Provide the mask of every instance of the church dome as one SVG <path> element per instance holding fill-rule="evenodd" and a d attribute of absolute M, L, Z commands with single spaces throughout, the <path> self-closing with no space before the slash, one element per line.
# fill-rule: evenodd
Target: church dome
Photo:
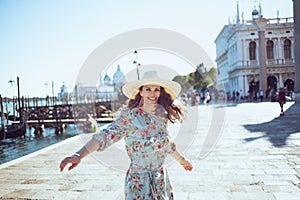
<path fill-rule="evenodd" d="M 109 76 L 106 74 L 103 79 L 105 85 L 110 85 L 111 80 Z"/>
<path fill-rule="evenodd" d="M 122 72 L 119 65 L 118 65 L 117 69 L 113 76 L 113 84 L 117 90 L 121 90 L 121 88 L 125 83 L 126 82 L 125 79 L 124 73 Z"/>
<path fill-rule="evenodd" d="M 114 73 L 113 78 L 113 83 L 117 83 L 118 81 L 124 77 L 124 75 L 120 68 L 120 67 L 118 64 L 117 71 Z"/>

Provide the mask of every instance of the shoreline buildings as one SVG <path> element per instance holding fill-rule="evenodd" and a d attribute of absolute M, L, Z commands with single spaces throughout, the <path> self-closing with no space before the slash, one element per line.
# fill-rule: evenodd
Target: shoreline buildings
<path fill-rule="evenodd" d="M 258 10 L 254 9 L 252 12 L 252 20 L 245 20 L 239 16 L 239 7 L 237 3 L 237 13 L 236 22 L 224 26 L 215 40 L 216 48 L 216 60 L 218 73 L 217 88 L 224 88 L 227 93 L 232 94 L 237 91 L 242 92 L 245 96 L 263 91 L 266 96 L 271 89 L 276 90 L 281 87 L 286 87 L 288 91 L 294 91 L 295 72 L 294 43 L 294 22 L 293 17 L 284 18 L 280 18 L 279 15 L 275 18 L 271 18 L 267 19 L 263 18 L 262 9 L 260 5 Z"/>
<path fill-rule="evenodd" d="M 118 65 L 116 70 L 113 75 L 113 80 L 107 75 L 109 74 L 105 74 L 104 77 L 100 76 L 99 80 L 99 84 L 95 86 L 86 86 L 79 84 L 77 84 L 73 90 L 73 91 L 68 93 L 66 86 L 63 84 L 60 89 L 60 93 L 58 93 L 58 99 L 61 100 L 66 101 L 68 100 L 75 101 L 87 102 L 96 100 L 102 102 L 116 101 L 119 100 L 120 96 L 121 87 L 125 84 L 124 75 L 124 74 L 121 70 L 120 65 Z"/>

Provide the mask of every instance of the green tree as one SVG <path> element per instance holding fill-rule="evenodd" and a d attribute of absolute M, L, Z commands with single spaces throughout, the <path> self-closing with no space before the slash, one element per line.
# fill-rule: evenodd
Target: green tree
<path fill-rule="evenodd" d="M 213 86 L 216 79 L 216 69 L 215 67 L 211 68 L 210 69 L 208 72 L 203 63 L 202 63 L 198 65 L 197 64 L 196 70 L 193 72 L 187 75 L 180 76 L 176 76 L 173 80 L 181 84 L 182 88 L 182 92 L 185 92 L 189 90 L 190 89 L 198 89 L 202 91 L 206 90 L 208 86 Z"/>

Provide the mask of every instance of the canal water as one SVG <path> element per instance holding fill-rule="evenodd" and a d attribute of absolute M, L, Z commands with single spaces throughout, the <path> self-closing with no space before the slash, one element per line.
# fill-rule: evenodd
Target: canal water
<path fill-rule="evenodd" d="M 34 135 L 34 129 L 27 128 L 25 137 L 21 138 L 11 138 L 0 140 L 0 164 L 2 164 L 21 157 L 29 154 L 44 148 L 62 141 L 66 139 L 77 135 L 83 133 L 82 129 L 81 129 L 75 124 L 70 124 L 64 131 L 64 133 L 60 135 L 55 135 L 55 128 L 43 128 L 43 133 L 40 135 Z M 18 115 L 19 114 L 14 112 L 14 102 L 4 98 L 3 103 L 4 112 L 7 113 Z M 32 102 L 40 105 L 46 105 L 46 101 L 42 98 L 37 101 L 33 102 L 33 101 L 29 102 L 29 106 L 33 106 Z M 64 103 L 59 101 L 54 102 L 58 105 Z M 106 124 L 98 124 L 99 127 Z M 0 120 L 0 124 L 3 122 Z"/>
<path fill-rule="evenodd" d="M 82 133 L 80 129 L 74 125 L 69 125 L 65 130 L 63 134 L 56 136 L 54 128 L 44 128 L 43 134 L 39 135 L 34 135 L 34 129 L 27 128 L 26 136 L 22 138 L 11 138 L 0 140 L 0 164 L 2 164 L 29 154 L 44 148 L 62 141 L 66 139 Z"/>

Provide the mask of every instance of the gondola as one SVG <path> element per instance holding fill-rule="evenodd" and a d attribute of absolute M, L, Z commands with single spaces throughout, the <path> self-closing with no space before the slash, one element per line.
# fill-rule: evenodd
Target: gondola
<path fill-rule="evenodd" d="M 26 126 L 25 122 L 23 122 L 19 124 L 14 124 L 6 125 L 2 126 L 0 130 L 0 140 L 2 140 L 8 138 L 15 138 L 25 136 L 26 132 Z"/>

